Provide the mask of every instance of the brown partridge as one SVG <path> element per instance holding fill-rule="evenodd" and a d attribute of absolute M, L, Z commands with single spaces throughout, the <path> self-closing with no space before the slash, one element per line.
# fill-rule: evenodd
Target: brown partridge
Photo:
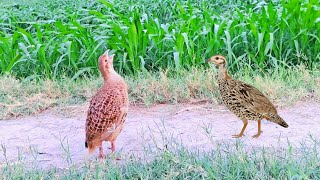
<path fill-rule="evenodd" d="M 104 84 L 91 99 L 89 108 L 87 112 L 86 127 L 86 136 L 85 147 L 89 149 L 89 154 L 93 153 L 96 147 L 99 147 L 99 158 L 104 158 L 105 156 L 103 150 L 102 141 L 111 141 L 111 149 L 113 153 L 115 150 L 115 142 L 117 137 L 121 131 L 127 115 L 129 103 L 128 102 L 128 94 L 127 85 L 121 76 L 114 70 L 113 63 L 113 59 L 114 55 L 109 56 L 108 49 L 104 54 L 99 57 L 99 69 L 104 79 Z"/>
<path fill-rule="evenodd" d="M 248 120 L 253 120 L 258 121 L 258 133 L 252 137 L 258 138 L 262 132 L 261 129 L 261 121 L 263 118 L 287 128 L 288 124 L 277 114 L 277 110 L 267 97 L 262 94 L 259 90 L 252 86 L 240 81 L 236 80 L 229 76 L 226 68 L 227 64 L 226 58 L 220 55 L 216 55 L 207 60 L 207 61 L 215 64 L 219 68 L 218 75 L 218 81 L 220 94 L 224 103 L 228 109 L 232 112 L 242 120 L 244 124 L 242 129 L 240 133 L 236 135 L 233 135 L 234 138 L 238 138 L 243 136 L 244 131 L 248 123 Z"/>

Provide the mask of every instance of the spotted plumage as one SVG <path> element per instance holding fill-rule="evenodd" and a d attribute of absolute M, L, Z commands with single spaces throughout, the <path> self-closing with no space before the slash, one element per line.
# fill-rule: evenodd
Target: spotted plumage
<path fill-rule="evenodd" d="M 85 145 L 89 150 L 89 154 L 93 153 L 96 147 L 99 147 L 99 157 L 102 158 L 104 157 L 102 142 L 105 141 L 111 141 L 111 149 L 113 153 L 115 150 L 115 141 L 122 129 L 125 121 L 128 110 L 128 97 L 127 86 L 125 82 L 121 76 L 114 70 L 113 65 L 113 56 L 109 56 L 107 50 L 99 59 L 99 69 L 104 79 L 104 84 L 91 99 L 89 108 L 87 113 L 86 128 L 86 138 Z"/>
<path fill-rule="evenodd" d="M 249 120 L 258 121 L 258 133 L 252 137 L 257 138 L 261 135 L 261 121 L 263 118 L 287 128 L 288 124 L 279 116 L 276 109 L 267 97 L 262 94 L 259 90 L 252 86 L 242 82 L 234 79 L 229 76 L 226 68 L 227 64 L 225 57 L 217 55 L 212 57 L 207 61 L 213 63 L 219 67 L 218 79 L 219 89 L 222 99 L 227 108 L 242 120 L 244 124 L 240 134 L 234 135 L 232 136 L 236 138 L 242 137 Z"/>

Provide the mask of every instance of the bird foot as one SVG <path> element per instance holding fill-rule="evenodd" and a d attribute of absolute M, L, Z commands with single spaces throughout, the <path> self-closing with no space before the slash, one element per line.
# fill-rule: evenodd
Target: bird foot
<path fill-rule="evenodd" d="M 262 131 L 260 133 L 259 131 L 256 135 L 252 136 L 252 137 L 256 139 L 261 135 Z"/>
<path fill-rule="evenodd" d="M 116 153 L 111 153 L 108 155 L 108 159 L 109 158 L 113 159 L 117 161 L 122 160 L 119 156 L 116 155 Z"/>
<path fill-rule="evenodd" d="M 241 134 L 232 135 L 233 138 L 239 138 L 245 135 L 243 134 L 239 133 Z"/>
<path fill-rule="evenodd" d="M 99 159 L 105 159 L 107 157 L 103 154 L 99 154 L 98 158 L 99 156 Z"/>
<path fill-rule="evenodd" d="M 113 154 L 115 152 L 115 148 L 109 147 L 107 148 L 110 149 Z"/>

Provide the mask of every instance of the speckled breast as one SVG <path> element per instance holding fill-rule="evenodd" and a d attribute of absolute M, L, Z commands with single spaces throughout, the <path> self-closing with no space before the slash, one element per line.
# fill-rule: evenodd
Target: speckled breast
<path fill-rule="evenodd" d="M 241 119 L 244 120 L 257 120 L 261 119 L 261 115 L 257 114 L 258 113 L 253 112 L 246 108 L 239 98 L 241 97 L 237 96 L 236 92 L 234 92 L 231 90 L 235 87 L 234 86 L 233 84 L 229 84 L 228 81 L 224 80 L 219 80 L 219 88 L 222 99 L 226 107 L 237 116 Z"/>

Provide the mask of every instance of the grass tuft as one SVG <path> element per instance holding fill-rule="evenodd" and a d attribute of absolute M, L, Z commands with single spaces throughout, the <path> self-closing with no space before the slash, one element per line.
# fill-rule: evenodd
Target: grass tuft
<path fill-rule="evenodd" d="M 250 147 L 241 143 L 240 141 L 225 143 L 219 143 L 216 148 L 201 154 L 197 151 L 191 151 L 181 146 L 174 146 L 177 148 L 170 150 L 166 149 L 153 151 L 151 160 L 132 155 L 127 156 L 121 163 L 114 162 L 111 157 L 103 161 L 88 161 L 80 166 L 71 166 L 66 169 L 57 169 L 53 168 L 43 169 L 39 167 L 27 165 L 23 161 L 13 164 L 5 164 L 0 167 L 0 175 L 5 179 L 102 179 L 199 179 L 290 179 L 294 178 L 303 179 L 320 179 L 319 140 L 311 138 L 298 146 L 294 147 L 288 142 L 288 148 L 270 147 L 271 148 L 254 147 Z"/>
<path fill-rule="evenodd" d="M 0 119 L 36 114 L 53 107 L 63 107 L 83 104 L 88 103 L 90 99 L 103 82 L 101 77 L 93 77 L 74 80 L 68 77 L 55 80 L 43 79 L 34 80 L 30 79 L 19 80 L 11 76 L 2 76 L 0 79 Z M 152 73 L 145 72 L 140 74 L 136 77 L 126 76 L 125 79 L 129 87 L 129 96 L 131 105 L 142 104 L 147 106 L 159 103 L 193 103 L 205 101 L 215 104 L 221 103 L 216 76 L 216 68 L 211 68 L 207 69 L 201 68 L 192 68 L 194 69 L 181 71 L 179 75 L 167 73 L 169 71 L 163 71 Z M 303 66 L 295 68 L 283 69 L 278 69 L 271 73 L 263 74 L 246 70 L 232 76 L 255 86 L 271 99 L 277 107 L 288 106 L 300 101 L 318 101 L 320 98 L 320 73 L 317 71 L 309 71 Z"/>

